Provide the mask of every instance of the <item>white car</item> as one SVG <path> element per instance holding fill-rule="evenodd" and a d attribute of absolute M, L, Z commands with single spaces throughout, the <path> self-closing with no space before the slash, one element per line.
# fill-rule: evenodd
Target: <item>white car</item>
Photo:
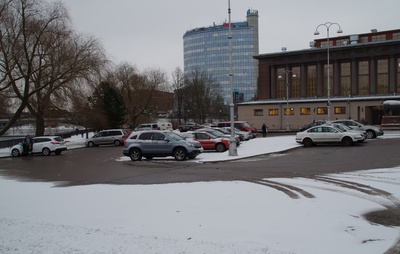
<path fill-rule="evenodd" d="M 242 137 L 243 139 L 243 141 L 247 141 L 252 138 L 253 138 L 253 136 L 251 132 L 252 131 L 242 131 L 236 128 L 234 128 L 234 133 Z M 224 127 L 221 129 L 224 129 L 230 133 L 231 130 L 230 127 Z"/>
<path fill-rule="evenodd" d="M 32 139 L 33 141 L 31 154 L 40 154 L 40 153 L 47 156 L 51 154 L 51 153 L 55 153 L 56 155 L 60 155 L 62 151 L 66 151 L 68 149 L 67 148 L 63 139 L 59 136 L 37 136 Z M 22 142 L 20 143 L 15 145 L 10 148 L 10 153 L 13 157 L 17 157 L 22 155 L 26 155 L 23 148 L 23 144 Z"/>
<path fill-rule="evenodd" d="M 361 142 L 365 140 L 365 138 L 362 134 L 358 132 L 354 132 L 344 131 L 334 126 L 330 125 L 321 125 L 319 126 L 315 126 L 308 129 L 302 132 L 298 132 L 295 139 L 297 143 L 303 144 L 305 147 L 309 147 L 315 144 L 322 143 L 340 143 L 346 146 L 349 146 L 356 142 Z"/>

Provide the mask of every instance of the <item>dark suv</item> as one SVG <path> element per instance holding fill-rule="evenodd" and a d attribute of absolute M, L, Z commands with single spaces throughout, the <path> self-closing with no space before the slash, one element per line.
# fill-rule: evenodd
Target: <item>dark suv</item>
<path fill-rule="evenodd" d="M 181 136 L 171 131 L 166 131 L 150 130 L 148 131 L 144 131 L 132 132 L 130 136 L 124 142 L 123 154 L 130 157 L 132 161 L 137 161 L 141 160 L 143 156 L 147 159 L 151 159 L 154 157 L 162 157 L 173 156 L 176 160 L 181 161 L 186 160 L 186 158 L 192 159 L 196 157 L 204 151 L 200 143 L 196 141 L 187 140 Z"/>

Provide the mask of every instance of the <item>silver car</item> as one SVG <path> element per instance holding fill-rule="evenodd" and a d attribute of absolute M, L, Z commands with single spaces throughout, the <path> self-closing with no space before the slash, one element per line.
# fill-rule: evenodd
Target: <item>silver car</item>
<path fill-rule="evenodd" d="M 123 152 L 124 156 L 129 156 L 132 161 L 140 161 L 144 157 L 149 160 L 155 157 L 164 157 L 173 156 L 176 160 L 181 161 L 186 160 L 186 158 L 193 159 L 203 152 L 204 150 L 200 143 L 196 141 L 188 140 L 177 134 L 171 131 L 152 130 L 154 131 L 144 131 L 132 132 L 130 136 L 125 141 Z"/>
<path fill-rule="evenodd" d="M 129 131 L 125 129 L 111 129 L 109 130 L 104 130 L 97 133 L 93 136 L 92 137 L 87 139 L 85 143 L 86 147 L 92 147 L 102 145 L 108 145 L 113 144 L 116 146 L 122 146 L 125 140 L 129 135 Z"/>
<path fill-rule="evenodd" d="M 347 120 L 336 120 L 331 122 L 334 123 L 339 123 L 343 124 L 352 128 L 352 129 L 365 131 L 367 134 L 369 139 L 372 139 L 378 137 L 376 136 L 380 136 L 384 135 L 384 131 L 379 127 L 369 125 L 365 125 L 354 120 L 348 119 L 350 120 L 345 119 Z"/>

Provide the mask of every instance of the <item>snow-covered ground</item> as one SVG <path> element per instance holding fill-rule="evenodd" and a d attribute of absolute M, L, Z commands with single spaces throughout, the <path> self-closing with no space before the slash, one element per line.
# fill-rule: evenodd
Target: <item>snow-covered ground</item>
<path fill-rule="evenodd" d="M 57 183 L 21 182 L 0 177 L 0 253 L 131 253 L 230 253 L 297 254 L 322 253 L 333 254 L 342 253 L 383 253 L 399 240 L 400 226 L 384 226 L 367 221 L 363 216 L 367 212 L 400 206 L 400 164 L 399 167 L 338 174 L 324 175 L 332 179 L 357 183 L 359 188 L 351 188 L 321 180 L 301 178 L 285 179 L 263 179 L 279 186 L 293 186 L 290 190 L 295 196 L 261 184 L 240 181 L 226 182 L 207 182 L 151 185 L 98 185 L 67 187 L 57 187 Z M 228 152 L 222 153 L 202 153 L 194 162 L 202 162 L 220 160 L 228 160 L 261 154 L 277 152 L 297 147 L 293 136 L 255 138 L 238 146 L 238 156 L 228 156 Z M 69 149 L 82 147 L 84 141 L 78 136 L 67 139 Z M 391 195 L 366 195 L 360 188 L 373 190 L 375 188 L 387 192 Z M 382 138 L 400 138 L 400 132 L 386 132 Z M 9 149 L 0 149 L 0 155 L 6 156 Z M 130 159 L 121 155 L 120 161 Z"/>

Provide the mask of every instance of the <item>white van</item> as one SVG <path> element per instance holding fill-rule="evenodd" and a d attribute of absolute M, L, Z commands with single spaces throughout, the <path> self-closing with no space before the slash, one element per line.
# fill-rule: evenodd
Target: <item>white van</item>
<path fill-rule="evenodd" d="M 173 130 L 173 127 L 171 123 L 169 122 L 157 122 L 157 124 L 160 130 Z"/>
<path fill-rule="evenodd" d="M 145 124 L 141 124 L 134 129 L 135 131 L 150 130 L 158 130 L 160 129 L 157 123 L 143 123 Z"/>

